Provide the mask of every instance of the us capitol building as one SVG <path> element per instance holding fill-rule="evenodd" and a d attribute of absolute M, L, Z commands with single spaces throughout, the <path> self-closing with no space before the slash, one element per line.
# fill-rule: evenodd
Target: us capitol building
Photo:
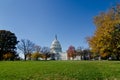
<path fill-rule="evenodd" d="M 54 60 L 67 60 L 67 53 L 66 52 L 62 52 L 62 48 L 60 43 L 57 38 L 57 35 L 55 35 L 55 38 L 52 42 L 52 43 L 50 47 L 51 59 Z"/>

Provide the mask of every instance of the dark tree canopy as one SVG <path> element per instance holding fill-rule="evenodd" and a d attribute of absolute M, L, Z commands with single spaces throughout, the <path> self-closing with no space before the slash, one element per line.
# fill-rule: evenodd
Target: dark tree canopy
<path fill-rule="evenodd" d="M 5 58 L 3 56 L 7 54 L 7 53 L 11 53 L 13 55 L 12 58 L 12 59 L 15 58 L 16 51 L 15 53 L 16 46 L 17 42 L 18 44 L 17 38 L 14 33 L 13 33 L 9 31 L 4 30 L 0 30 L 0 60 L 3 60 Z"/>

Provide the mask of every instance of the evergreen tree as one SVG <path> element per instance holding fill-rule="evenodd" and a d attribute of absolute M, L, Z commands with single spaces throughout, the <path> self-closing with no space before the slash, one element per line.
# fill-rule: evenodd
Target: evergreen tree
<path fill-rule="evenodd" d="M 3 60 L 4 59 L 4 55 L 8 54 L 7 53 L 11 54 L 11 58 L 9 59 L 14 59 L 16 56 L 16 52 L 15 51 L 17 42 L 18 44 L 17 38 L 14 33 L 13 33 L 9 31 L 4 30 L 0 30 L 0 60 Z"/>

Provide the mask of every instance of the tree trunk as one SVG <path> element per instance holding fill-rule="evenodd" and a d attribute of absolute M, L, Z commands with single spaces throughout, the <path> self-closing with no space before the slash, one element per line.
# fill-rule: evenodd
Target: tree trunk
<path fill-rule="evenodd" d="M 24 57 L 25 62 L 26 61 L 27 55 L 25 53 Z"/>
<path fill-rule="evenodd" d="M 45 60 L 47 60 L 47 56 L 45 56 Z"/>
<path fill-rule="evenodd" d="M 120 60 L 119 57 L 119 55 L 116 55 L 116 59 L 119 60 Z"/>
<path fill-rule="evenodd" d="M 114 55 L 116 55 L 116 60 L 120 60 L 120 52 L 118 52 Z"/>
<path fill-rule="evenodd" d="M 3 60 L 3 47 L 1 47 L 0 54 L 0 61 Z"/>
<path fill-rule="evenodd" d="M 0 62 L 2 59 L 2 53 L 0 51 Z"/>
<path fill-rule="evenodd" d="M 38 57 L 37 56 L 36 61 L 38 61 Z"/>

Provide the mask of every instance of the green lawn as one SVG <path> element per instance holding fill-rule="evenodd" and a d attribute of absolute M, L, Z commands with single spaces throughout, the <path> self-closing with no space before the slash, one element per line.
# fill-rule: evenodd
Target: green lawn
<path fill-rule="evenodd" d="M 9 61 L 1 61 L 0 64 L 0 80 L 120 80 L 120 62 L 118 61 Z"/>

